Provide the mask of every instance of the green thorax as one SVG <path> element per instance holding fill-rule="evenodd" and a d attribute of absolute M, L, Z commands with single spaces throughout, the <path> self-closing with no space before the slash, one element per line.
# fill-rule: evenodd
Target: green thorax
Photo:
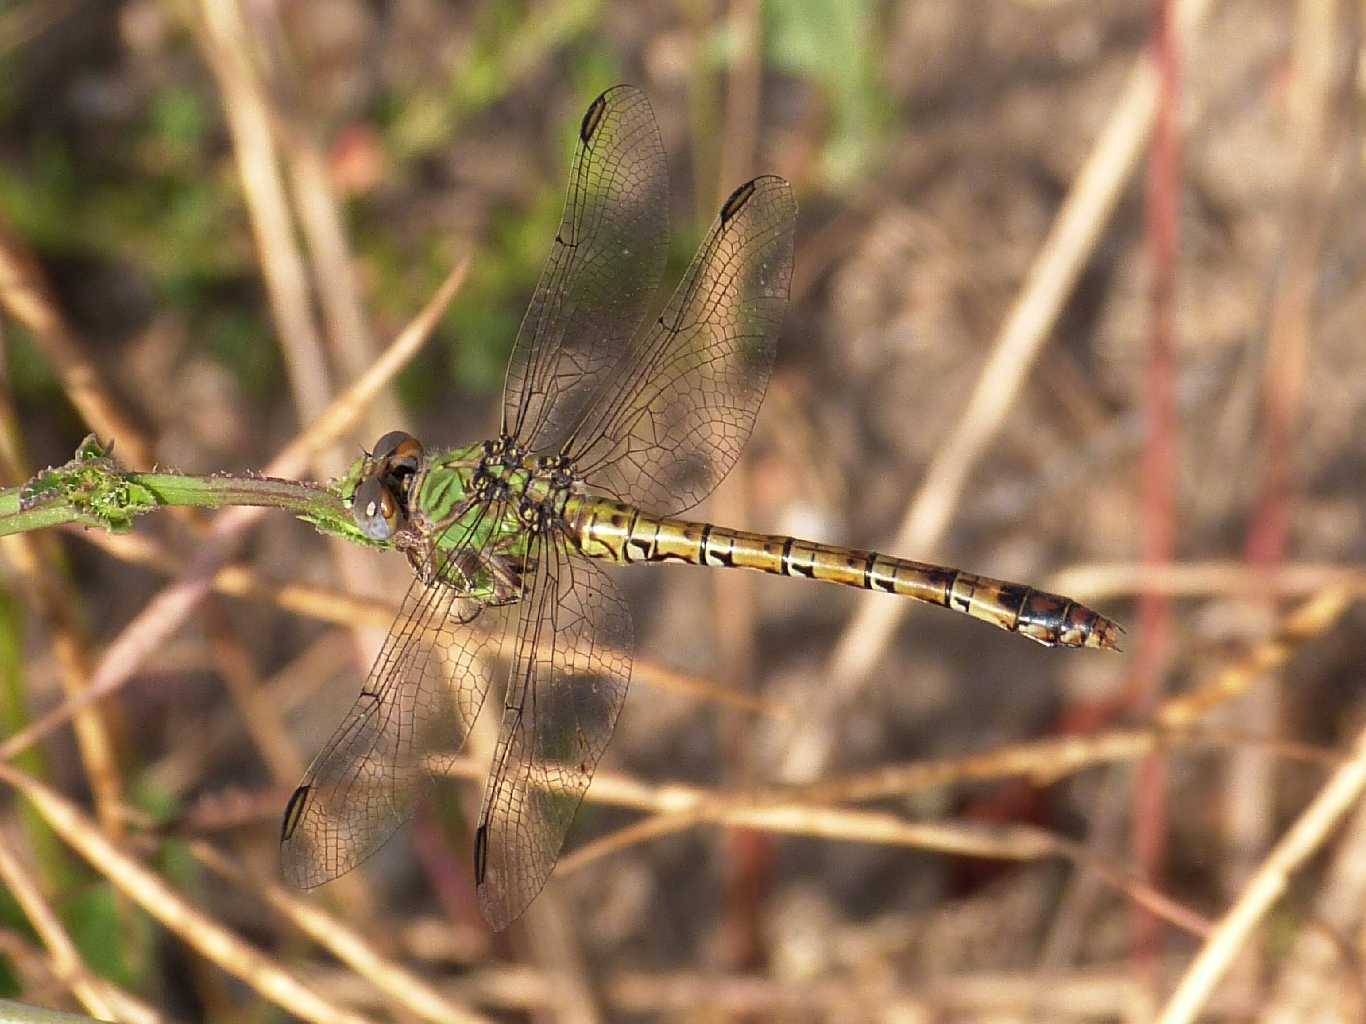
<path fill-rule="evenodd" d="M 411 528 L 440 548 L 455 546 L 483 550 L 495 548 L 504 556 L 519 557 L 534 534 L 563 513 L 572 493 L 580 486 L 572 474 L 557 468 L 553 460 L 522 455 L 511 443 L 498 441 L 430 452 L 414 480 L 407 500 Z"/>

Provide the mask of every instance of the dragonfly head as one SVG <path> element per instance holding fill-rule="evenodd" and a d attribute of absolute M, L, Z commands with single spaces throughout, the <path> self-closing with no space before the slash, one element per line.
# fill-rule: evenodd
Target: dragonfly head
<path fill-rule="evenodd" d="M 352 515 L 358 527 L 370 539 L 381 542 L 390 540 L 405 523 L 406 519 L 398 501 L 379 476 L 371 475 L 359 484 L 352 497 Z"/>
<path fill-rule="evenodd" d="M 415 437 L 405 432 L 396 430 L 383 435 L 375 444 L 370 454 L 370 459 L 378 467 L 381 474 L 410 475 L 416 472 L 423 454 L 423 446 Z"/>

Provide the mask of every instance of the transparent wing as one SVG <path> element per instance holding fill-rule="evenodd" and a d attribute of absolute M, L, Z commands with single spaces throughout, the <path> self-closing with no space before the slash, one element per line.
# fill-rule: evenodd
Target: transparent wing
<path fill-rule="evenodd" d="M 415 578 L 360 694 L 341 725 L 314 760 L 285 808 L 281 839 L 282 872 L 287 882 L 299 888 L 312 888 L 348 872 L 377 850 L 410 815 L 415 801 L 435 769 L 440 771 L 461 747 L 484 701 L 491 672 L 512 616 L 507 607 L 485 607 L 446 582 L 460 574 L 459 560 L 470 553 L 456 545 L 459 554 L 446 559 L 429 584 Z M 494 503 L 485 514 L 502 515 L 505 509 Z"/>
<path fill-rule="evenodd" d="M 535 452 L 557 451 L 590 397 L 618 367 L 661 278 L 667 247 L 667 168 L 662 143 L 650 104 L 644 94 L 626 85 L 604 91 L 589 107 L 581 123 L 578 148 L 573 161 L 563 216 L 551 251 L 523 321 L 508 368 L 504 394 L 503 431 Z"/>
<path fill-rule="evenodd" d="M 535 580 L 523 604 L 496 750 L 484 791 L 475 843 L 475 879 L 480 908 L 492 928 L 501 929 L 518 917 L 542 889 L 559 856 L 567 832 L 613 730 L 627 693 L 631 665 L 632 627 L 629 611 L 613 583 L 593 564 L 567 552 L 564 540 L 552 537 L 537 546 Z"/>
<path fill-rule="evenodd" d="M 586 482 L 620 499 L 665 514 L 680 512 L 702 500 L 729 471 L 749 437 L 770 376 L 778 332 L 788 301 L 796 207 L 789 184 L 776 176 L 760 176 L 731 194 L 661 316 L 638 340 L 612 380 L 594 399 L 565 445 Z"/>

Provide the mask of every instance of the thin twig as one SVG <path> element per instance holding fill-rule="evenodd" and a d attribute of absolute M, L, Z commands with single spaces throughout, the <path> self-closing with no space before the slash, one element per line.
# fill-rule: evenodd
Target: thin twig
<path fill-rule="evenodd" d="M 87 348 L 63 315 L 37 262 L 16 237 L 0 223 L 0 305 L 29 330 L 62 382 L 63 390 L 89 427 L 100 435 L 119 438 L 123 457 L 133 468 L 151 468 L 154 462 L 153 446 L 117 398 L 106 389 L 99 370 L 87 353 Z"/>
<path fill-rule="evenodd" d="M 254 51 L 239 0 L 204 0 L 200 8 L 204 31 L 195 35 L 204 43 L 205 55 L 218 83 L 255 239 L 261 256 L 259 261 L 276 326 L 294 400 L 302 423 L 313 423 L 326 409 L 330 376 L 321 336 L 312 314 L 306 266 L 295 237 L 285 188 L 279 172 L 269 106 L 249 55 Z M 335 472 L 335 465 L 324 471 Z"/>
<path fill-rule="evenodd" d="M 1304 643 L 1321 635 L 1335 624 L 1353 601 L 1351 588 L 1333 587 L 1311 598 L 1286 615 L 1273 635 L 1237 661 L 1221 667 L 1207 679 L 1202 679 L 1189 691 L 1164 702 L 1156 717 L 1163 726 L 1174 728 L 1186 726 L 1212 709 L 1245 692 L 1253 683 L 1266 677 L 1267 673 L 1283 665 Z"/>
<path fill-rule="evenodd" d="M 152 1008 L 93 974 L 86 965 L 55 911 L 44 897 L 37 882 L 25 868 L 4 837 L 0 834 L 0 878 L 50 953 L 52 972 L 66 985 L 89 1012 L 99 1017 L 142 1024 L 154 1024 L 162 1019 Z"/>
<path fill-rule="evenodd" d="M 288 612 L 339 625 L 388 628 L 398 611 L 397 605 L 375 599 L 358 597 L 333 588 L 274 580 L 247 567 L 234 565 L 221 568 L 213 578 L 213 589 L 219 593 L 268 603 Z M 789 709 L 777 702 L 720 685 L 713 680 L 675 670 L 655 660 L 636 656 L 633 662 L 632 680 L 707 702 L 729 706 L 748 713 L 778 719 L 790 717 Z M 155 539 L 141 535 L 108 533 L 86 530 L 77 535 L 122 560 L 169 575 L 185 572 L 188 564 L 165 551 Z"/>
<path fill-rule="evenodd" d="M 1141 550 L 1145 563 L 1169 564 L 1175 551 L 1177 447 L 1175 325 L 1181 186 L 1180 110 L 1182 42 L 1175 19 L 1175 0 L 1152 0 L 1151 58 L 1157 78 L 1158 90 L 1146 184 L 1145 238 L 1150 271 L 1147 362 L 1145 368 L 1143 402 L 1147 429 L 1142 453 L 1142 490 L 1140 502 Z M 1173 644 L 1174 618 L 1171 600 L 1163 594 L 1149 592 L 1139 596 L 1137 650 L 1124 701 L 1145 717 L 1160 700 Z M 1131 842 L 1134 858 L 1145 878 L 1159 879 L 1168 826 L 1166 762 L 1159 752 L 1145 757 L 1136 768 L 1132 797 L 1133 819 Z M 1155 972 L 1161 934 L 1153 916 L 1135 909 L 1133 954 L 1146 974 Z"/>
<path fill-rule="evenodd" d="M 1049 589 L 1093 602 L 1107 598 L 1125 597 L 1144 592 L 1158 592 L 1174 597 L 1248 597 L 1270 593 L 1288 596 L 1319 593 L 1327 588 L 1344 588 L 1354 597 L 1366 596 L 1366 566 L 1353 566 L 1330 563 L 1306 563 L 1284 562 L 1272 567 L 1249 566 L 1245 561 L 1219 561 L 1215 560 L 1151 565 L 1140 563 L 1094 563 L 1073 566 L 1055 573 L 1047 582 Z"/>
<path fill-rule="evenodd" d="M 1023 826 L 984 827 L 974 823 L 912 823 L 890 814 L 793 802 L 785 788 L 728 795 L 682 784 L 652 785 L 621 775 L 597 772 L 585 797 L 591 801 L 654 812 L 660 819 L 659 824 L 634 834 L 652 838 L 704 823 L 742 827 L 842 841 L 907 846 L 956 855 L 1004 860 L 1032 860 L 1060 856 L 1097 871 L 1135 900 L 1178 927 L 1202 934 L 1206 925 L 1199 916 L 1139 880 L 1092 857 L 1087 851 L 1042 829 Z M 485 767 L 466 757 L 449 762 L 433 762 L 432 769 L 456 777 L 481 778 Z M 621 844 L 605 841 L 595 854 L 563 857 L 557 870 L 580 869 L 599 854 L 617 849 Z"/>
<path fill-rule="evenodd" d="M 1339 769 L 1255 873 L 1237 901 L 1216 926 L 1162 1012 L 1158 1024 L 1182 1024 L 1194 1020 L 1208 1000 L 1218 982 L 1250 936 L 1254 927 L 1285 891 L 1293 875 L 1325 845 L 1333 831 L 1366 791 L 1366 729 L 1355 740 L 1353 759 Z"/>
<path fill-rule="evenodd" d="M 0 537 L 0 549 L 28 588 L 36 611 L 50 631 L 52 649 L 66 698 L 76 698 L 89 686 L 93 664 L 90 637 L 80 614 L 80 597 L 62 569 L 62 549 L 56 537 L 45 535 Z M 74 728 L 80 758 L 96 802 L 97 816 L 111 836 L 117 837 L 121 831 L 116 809 L 122 801 L 123 783 L 110 723 L 102 709 L 90 708 L 75 717 Z M 0 482 L 16 483 L 28 477 L 31 471 L 24 456 L 18 420 L 7 388 L 0 384 Z"/>
<path fill-rule="evenodd" d="M 417 975 L 378 952 L 372 942 L 314 904 L 291 895 L 272 881 L 248 875 L 208 843 L 197 841 L 190 844 L 190 851 L 196 859 L 240 888 L 256 894 L 301 931 L 403 1008 L 424 1019 L 449 1024 L 475 1024 L 486 1019 L 445 999 Z"/>
<path fill-rule="evenodd" d="M 343 1010 L 302 985 L 293 975 L 277 966 L 277 961 L 248 944 L 170 888 L 160 878 L 107 840 L 94 823 L 61 794 L 8 764 L 0 763 L 0 779 L 23 795 L 58 834 L 120 890 L 206 958 L 248 984 L 264 998 L 305 1019 L 319 1023 L 341 1021 L 362 1024 L 366 1018 Z"/>

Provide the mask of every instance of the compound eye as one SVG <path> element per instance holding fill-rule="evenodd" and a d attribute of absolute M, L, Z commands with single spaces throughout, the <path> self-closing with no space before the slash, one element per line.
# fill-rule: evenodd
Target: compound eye
<path fill-rule="evenodd" d="M 389 461 L 390 471 L 396 474 L 415 474 L 423 457 L 424 451 L 423 447 L 415 438 L 409 437 L 397 447 L 391 455 Z"/>
<path fill-rule="evenodd" d="M 358 486 L 352 498 L 352 514 L 357 525 L 366 536 L 375 541 L 386 541 L 392 538 L 401 525 L 401 511 L 392 493 L 377 477 L 370 477 Z"/>
<path fill-rule="evenodd" d="M 371 457 L 374 461 L 379 462 L 389 459 L 410 446 L 415 446 L 418 453 L 421 453 L 421 446 L 413 436 L 403 431 L 396 430 L 385 434 L 375 443 L 371 452 Z"/>

